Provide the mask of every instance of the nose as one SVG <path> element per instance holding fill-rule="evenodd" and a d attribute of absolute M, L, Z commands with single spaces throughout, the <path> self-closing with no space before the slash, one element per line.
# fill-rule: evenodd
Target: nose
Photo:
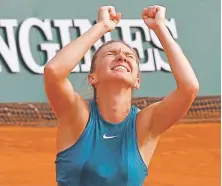
<path fill-rule="evenodd" d="M 127 62 L 126 56 L 121 52 L 117 55 L 117 59 L 115 60 L 120 61 Z"/>

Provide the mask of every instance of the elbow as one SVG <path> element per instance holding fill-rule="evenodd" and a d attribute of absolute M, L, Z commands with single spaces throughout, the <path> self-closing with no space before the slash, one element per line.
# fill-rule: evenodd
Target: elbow
<path fill-rule="evenodd" d="M 187 86 L 182 86 L 180 89 L 187 95 L 192 97 L 196 97 L 197 93 L 198 94 L 200 87 L 199 83 L 196 79 L 196 81 L 191 82 L 186 85 Z"/>
<path fill-rule="evenodd" d="M 189 92 L 191 92 L 193 94 L 197 94 L 199 92 L 199 88 L 200 86 L 198 80 L 196 80 L 194 81 L 190 83 L 189 82 L 188 88 Z"/>
<path fill-rule="evenodd" d="M 58 76 L 57 71 L 54 67 L 54 66 L 48 63 L 48 64 L 45 65 L 44 70 L 44 78 L 47 80 L 53 80 L 58 79 Z"/>
<path fill-rule="evenodd" d="M 193 87 L 194 90 L 197 94 L 199 92 L 200 86 L 198 81 L 197 80 Z"/>
<path fill-rule="evenodd" d="M 191 97 L 196 97 L 199 91 L 199 82 L 198 81 L 194 83 L 193 83 L 190 88 L 189 93 L 191 95 L 193 96 Z"/>

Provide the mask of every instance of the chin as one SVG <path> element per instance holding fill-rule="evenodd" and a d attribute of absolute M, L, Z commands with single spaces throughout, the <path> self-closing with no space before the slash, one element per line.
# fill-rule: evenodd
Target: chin
<path fill-rule="evenodd" d="M 132 84 L 132 78 L 129 74 L 123 73 L 111 73 L 113 74 L 109 74 L 106 78 L 104 76 L 104 80 L 111 83 L 111 82 L 116 83 L 118 82 L 119 83 L 131 86 Z"/>

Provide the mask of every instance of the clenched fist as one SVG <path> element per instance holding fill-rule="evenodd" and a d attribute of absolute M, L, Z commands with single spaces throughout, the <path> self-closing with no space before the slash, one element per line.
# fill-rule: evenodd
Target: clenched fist
<path fill-rule="evenodd" d="M 116 13 L 115 8 L 112 6 L 104 6 L 99 8 L 98 17 L 98 22 L 103 23 L 106 28 L 106 31 L 109 32 L 113 30 L 116 26 L 120 20 L 121 15 L 120 13 Z"/>
<path fill-rule="evenodd" d="M 155 31 L 158 27 L 165 24 L 165 17 L 166 9 L 165 7 L 154 5 L 156 6 L 151 6 L 147 8 L 144 8 L 142 13 L 142 17 L 146 25 L 151 29 Z"/>

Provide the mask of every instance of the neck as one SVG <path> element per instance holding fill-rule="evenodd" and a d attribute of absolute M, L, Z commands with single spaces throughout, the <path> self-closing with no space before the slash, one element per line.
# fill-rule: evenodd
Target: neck
<path fill-rule="evenodd" d="M 118 123 L 122 121 L 126 118 L 130 111 L 131 105 L 132 93 L 131 88 L 126 88 L 118 87 L 118 85 L 116 85 L 110 84 L 112 85 L 99 86 L 97 87 L 96 96 L 96 100 L 101 114 L 104 119 L 105 120 L 112 123 Z"/>

